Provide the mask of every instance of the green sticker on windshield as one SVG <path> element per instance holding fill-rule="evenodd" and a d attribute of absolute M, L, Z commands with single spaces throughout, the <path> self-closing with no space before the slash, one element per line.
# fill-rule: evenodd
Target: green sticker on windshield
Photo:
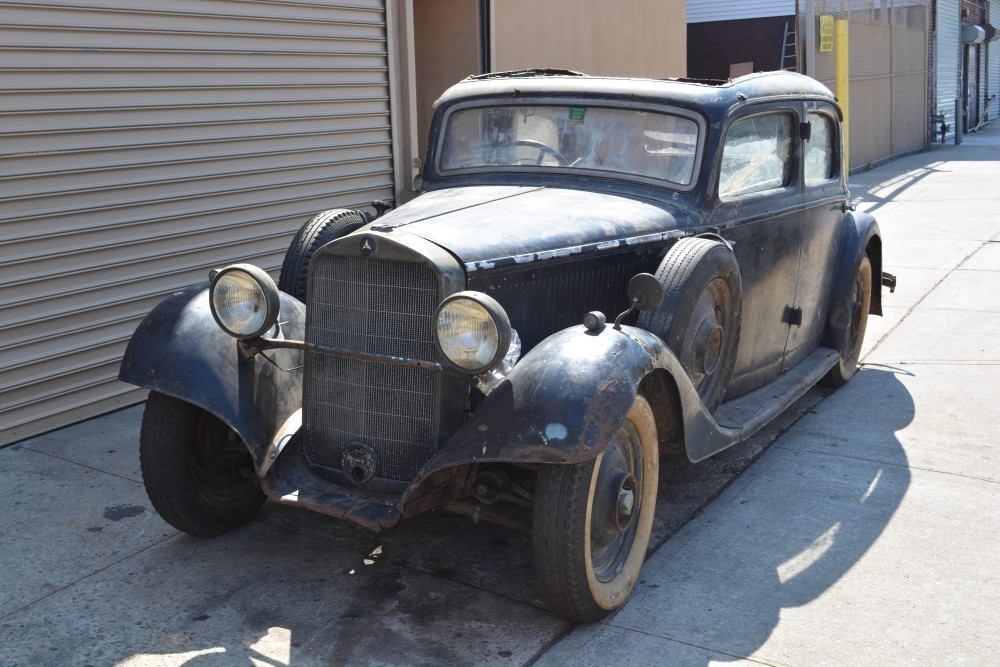
<path fill-rule="evenodd" d="M 576 107 L 569 107 L 569 124 L 574 125 L 583 125 L 586 111 L 586 108 Z"/>

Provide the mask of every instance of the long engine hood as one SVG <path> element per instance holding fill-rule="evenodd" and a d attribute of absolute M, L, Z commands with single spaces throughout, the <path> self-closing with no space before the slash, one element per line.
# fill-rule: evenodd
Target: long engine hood
<path fill-rule="evenodd" d="M 686 215 L 681 211 L 668 211 L 662 207 L 611 194 L 567 189 L 507 186 L 474 186 L 429 192 L 378 219 L 371 227 L 380 231 L 401 228 L 449 250 L 465 264 L 468 270 L 487 269 L 499 264 L 527 262 L 597 249 L 608 250 L 623 246 L 657 241 L 681 234 L 680 229 L 686 226 Z"/>

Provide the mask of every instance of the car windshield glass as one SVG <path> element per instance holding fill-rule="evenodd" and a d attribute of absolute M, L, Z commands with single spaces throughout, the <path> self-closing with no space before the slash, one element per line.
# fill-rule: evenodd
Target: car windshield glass
<path fill-rule="evenodd" d="M 599 107 L 542 105 L 538 106 L 496 106 L 461 109 L 451 114 L 445 127 L 439 165 L 441 172 L 464 170 L 548 170 L 552 169 L 597 171 L 652 178 L 684 186 L 692 183 L 698 143 L 698 124 L 691 119 L 673 114 L 641 110 Z"/>

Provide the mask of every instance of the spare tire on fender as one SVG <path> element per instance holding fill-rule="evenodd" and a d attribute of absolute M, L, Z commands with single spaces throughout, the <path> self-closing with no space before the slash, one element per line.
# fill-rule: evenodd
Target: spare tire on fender
<path fill-rule="evenodd" d="M 641 313 L 638 325 L 660 337 L 676 355 L 687 372 L 708 411 L 714 411 L 722 401 L 736 362 L 740 332 L 742 289 L 739 268 L 732 250 L 723 243 L 710 238 L 683 238 L 671 247 L 657 269 L 656 275 L 664 289 L 664 299 L 656 310 Z"/>
<path fill-rule="evenodd" d="M 306 298 L 309 263 L 313 254 L 324 245 L 358 229 L 369 222 L 368 216 L 360 211 L 349 209 L 331 209 L 315 215 L 299 229 L 289 246 L 283 262 L 277 286 L 282 291 L 304 302 Z"/>

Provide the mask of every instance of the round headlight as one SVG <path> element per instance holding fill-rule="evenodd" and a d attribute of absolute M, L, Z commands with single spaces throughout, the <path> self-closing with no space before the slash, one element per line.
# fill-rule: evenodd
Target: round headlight
<path fill-rule="evenodd" d="M 454 365 L 472 374 L 479 374 L 496 366 L 504 357 L 510 345 L 511 329 L 507 314 L 496 300 L 483 293 L 468 291 L 452 295 L 441 303 L 435 315 L 435 328 L 438 345 L 445 358 Z"/>
<path fill-rule="evenodd" d="M 277 319 L 280 301 L 278 290 L 270 276 L 260 268 L 247 264 L 236 264 L 227 267 L 218 272 L 212 280 L 210 295 L 211 312 L 219 326 L 232 336 L 242 339 L 251 339 L 262 335 L 273 327 Z"/>

